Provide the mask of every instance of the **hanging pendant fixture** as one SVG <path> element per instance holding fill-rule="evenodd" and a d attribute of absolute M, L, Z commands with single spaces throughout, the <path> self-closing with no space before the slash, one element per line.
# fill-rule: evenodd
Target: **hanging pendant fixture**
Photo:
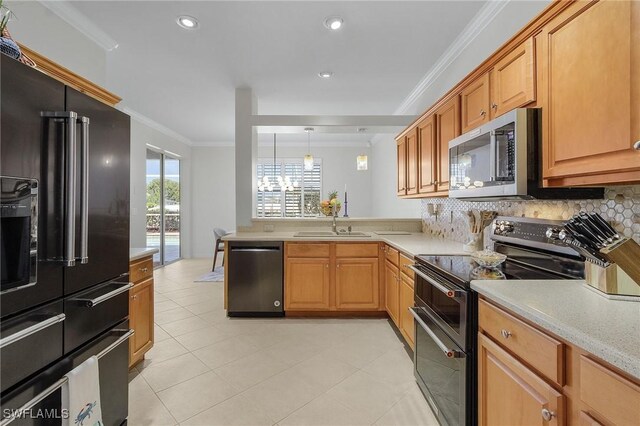
<path fill-rule="evenodd" d="M 297 180 L 292 180 L 290 176 L 286 175 L 283 178 L 282 174 L 277 174 L 276 170 L 277 162 L 277 153 L 276 148 L 277 144 L 276 139 L 276 133 L 274 133 L 273 138 L 273 183 L 266 174 L 260 179 L 257 180 L 258 191 L 270 191 L 276 190 L 278 185 L 281 192 L 287 191 L 291 192 L 300 185 Z"/>
<path fill-rule="evenodd" d="M 368 170 L 368 159 L 367 155 L 358 155 L 356 160 L 357 166 L 357 171 L 364 171 Z"/>
<path fill-rule="evenodd" d="M 314 128 L 310 127 L 308 127 L 304 129 L 307 134 L 308 138 L 308 149 L 307 153 L 304 157 L 303 164 L 304 162 L 304 170 L 308 171 L 312 171 L 314 166 L 314 159 L 312 155 L 311 156 L 310 141 L 310 135 L 313 130 L 314 132 Z"/>

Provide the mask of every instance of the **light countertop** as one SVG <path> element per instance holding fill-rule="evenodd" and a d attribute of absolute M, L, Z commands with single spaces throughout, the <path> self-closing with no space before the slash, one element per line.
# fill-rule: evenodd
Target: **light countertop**
<path fill-rule="evenodd" d="M 640 380 L 640 301 L 613 300 L 607 299 L 590 288 L 582 280 L 497 280 L 495 281 L 472 281 L 471 287 L 486 298 L 532 322 L 544 329 L 596 356 Z"/>
<path fill-rule="evenodd" d="M 334 236 L 324 237 L 294 237 L 295 232 L 246 232 L 231 234 L 224 237 L 223 240 L 228 241 L 284 241 L 307 242 L 311 241 L 318 242 L 329 242 L 333 241 L 346 242 L 383 242 L 411 256 L 423 254 L 438 254 L 442 255 L 453 254 L 468 254 L 463 251 L 463 244 L 458 242 L 438 238 L 422 233 L 409 233 L 406 235 L 379 235 L 374 232 L 364 232 L 370 236 L 364 237 L 338 237 Z"/>
<path fill-rule="evenodd" d="M 159 252 L 159 248 L 153 248 L 146 247 L 142 248 L 130 248 L 130 258 L 129 256 L 130 261 L 137 260 L 154 254 Z"/>

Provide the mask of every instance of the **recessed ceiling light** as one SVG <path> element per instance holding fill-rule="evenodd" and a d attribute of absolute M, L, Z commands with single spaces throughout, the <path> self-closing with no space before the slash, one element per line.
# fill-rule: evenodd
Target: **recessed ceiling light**
<path fill-rule="evenodd" d="M 342 18 L 338 16 L 330 16 L 332 17 L 327 17 L 324 22 L 325 27 L 331 30 L 337 30 L 341 28 L 344 22 Z"/>
<path fill-rule="evenodd" d="M 329 71 L 323 71 L 319 73 L 318 72 L 318 76 L 322 78 L 327 79 L 333 76 L 333 72 Z"/>
<path fill-rule="evenodd" d="M 199 25 L 198 20 L 195 18 L 191 16 L 186 15 L 182 15 L 178 17 L 176 22 L 183 28 L 191 30 L 196 29 Z"/>

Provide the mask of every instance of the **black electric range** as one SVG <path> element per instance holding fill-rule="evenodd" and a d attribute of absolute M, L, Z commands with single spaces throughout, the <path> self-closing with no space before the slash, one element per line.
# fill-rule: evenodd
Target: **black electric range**
<path fill-rule="evenodd" d="M 416 321 L 415 333 L 414 372 L 419 386 L 442 425 L 471 425 L 476 423 L 476 391 L 477 295 L 471 288 L 471 280 L 530 280 L 579 279 L 584 277 L 584 259 L 572 249 L 547 236 L 561 227 L 562 222 L 537 219 L 498 217 L 492 225 L 493 250 L 507 255 L 507 259 L 496 268 L 482 268 L 468 255 L 421 255 L 416 257 L 416 263 L 412 268 L 416 274 L 414 289 L 415 306 L 410 311 Z"/>

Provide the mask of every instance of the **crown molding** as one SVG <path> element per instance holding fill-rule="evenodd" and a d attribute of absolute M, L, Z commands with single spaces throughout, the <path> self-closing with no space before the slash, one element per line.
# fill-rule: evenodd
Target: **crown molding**
<path fill-rule="evenodd" d="M 145 125 L 155 130 L 180 142 L 188 146 L 193 146 L 194 144 L 191 140 L 161 124 L 142 114 L 127 107 L 123 107 L 117 106 L 117 110 L 118 109 L 133 118 Z"/>
<path fill-rule="evenodd" d="M 347 141 L 343 142 L 335 141 L 325 141 L 321 142 L 311 142 L 311 149 L 336 148 L 370 148 L 371 144 L 366 141 L 358 142 L 360 141 Z M 195 148 L 222 148 L 235 147 L 235 142 L 218 142 L 212 141 L 210 142 L 193 142 L 191 146 Z M 282 141 L 277 143 L 277 148 L 307 148 L 307 142 L 288 142 Z M 273 148 L 273 142 L 259 141 L 258 143 L 258 147 L 263 148 Z"/>
<path fill-rule="evenodd" d="M 460 55 L 464 50 L 487 26 L 495 17 L 511 0 L 489 0 L 477 13 L 453 42 L 409 94 L 402 103 L 396 110 L 394 114 L 400 115 L 406 113 L 421 97 L 427 90 Z"/>
<path fill-rule="evenodd" d="M 106 51 L 111 51 L 118 47 L 118 42 L 96 25 L 85 15 L 67 1 L 62 0 L 58 1 L 51 1 L 39 0 L 39 3 L 48 9 L 84 35 Z"/>

